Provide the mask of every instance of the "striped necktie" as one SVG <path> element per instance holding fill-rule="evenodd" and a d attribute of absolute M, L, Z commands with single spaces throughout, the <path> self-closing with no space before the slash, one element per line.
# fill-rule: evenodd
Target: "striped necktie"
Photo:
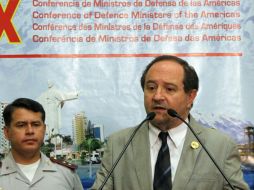
<path fill-rule="evenodd" d="M 153 184 L 154 190 L 171 190 L 172 188 L 171 172 L 171 168 L 170 157 L 169 148 L 167 144 L 167 137 L 169 136 L 168 132 L 160 132 L 159 137 L 161 139 L 162 143 L 161 147 L 159 151 L 155 167 L 154 180 Z"/>

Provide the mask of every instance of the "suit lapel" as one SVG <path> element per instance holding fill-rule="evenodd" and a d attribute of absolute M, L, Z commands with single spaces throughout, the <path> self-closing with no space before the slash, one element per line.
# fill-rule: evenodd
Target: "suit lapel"
<path fill-rule="evenodd" d="M 187 132 L 182 152 L 180 160 L 177 169 L 173 184 L 173 190 L 181 189 L 185 189 L 187 184 L 191 177 L 193 171 L 196 164 L 197 159 L 202 148 L 199 143 L 199 147 L 197 148 L 192 148 L 195 146 L 192 146 L 192 142 L 198 142 L 192 132 L 188 129 Z M 204 139 L 201 138 L 202 129 L 195 121 L 191 116 L 190 120 L 190 124 L 203 143 L 204 143 Z"/>
<path fill-rule="evenodd" d="M 151 179 L 152 181 L 151 173 L 151 169 L 150 152 L 150 148 L 148 130 L 148 122 L 147 122 L 143 124 L 143 125 L 139 130 L 134 138 L 132 142 L 132 147 L 135 163 L 135 167 L 139 184 L 139 188 L 136 189 L 145 190 L 152 190 L 152 186 Z"/>

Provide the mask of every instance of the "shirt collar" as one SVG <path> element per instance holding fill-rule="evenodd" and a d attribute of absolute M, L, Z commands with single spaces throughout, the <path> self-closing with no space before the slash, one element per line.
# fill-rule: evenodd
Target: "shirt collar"
<path fill-rule="evenodd" d="M 168 132 L 171 139 L 171 140 L 176 148 L 178 148 L 185 137 L 187 132 L 187 127 L 185 123 L 182 123 L 176 127 L 169 130 Z M 158 136 L 161 131 L 157 128 L 154 126 L 149 122 L 149 132 L 150 146 L 153 147 L 159 141 L 159 137 Z M 184 121 L 188 122 L 188 118 Z"/>
<path fill-rule="evenodd" d="M 2 162 L 2 166 L 0 171 L 0 175 L 3 175 L 11 173 L 19 171 L 18 170 L 18 166 L 15 161 L 13 157 L 11 152 L 9 152 L 5 159 Z M 41 157 L 39 165 L 39 168 L 42 168 L 43 171 L 57 171 L 57 169 L 54 163 L 53 163 L 42 153 L 41 152 Z"/>
<path fill-rule="evenodd" d="M 16 164 L 12 155 L 10 151 L 2 162 L 1 173 L 0 175 L 4 175 L 12 173 L 17 172 L 18 169 L 17 164 Z"/>

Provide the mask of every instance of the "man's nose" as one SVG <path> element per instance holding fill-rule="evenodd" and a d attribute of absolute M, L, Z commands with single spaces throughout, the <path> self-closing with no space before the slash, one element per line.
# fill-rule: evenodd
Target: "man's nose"
<path fill-rule="evenodd" d="M 34 133 L 34 129 L 32 125 L 30 124 L 28 124 L 26 129 L 26 133 L 27 133 L 29 134 Z"/>
<path fill-rule="evenodd" d="M 162 88 L 157 88 L 157 89 L 154 94 L 153 99 L 156 100 L 163 100 L 165 98 L 164 93 Z"/>

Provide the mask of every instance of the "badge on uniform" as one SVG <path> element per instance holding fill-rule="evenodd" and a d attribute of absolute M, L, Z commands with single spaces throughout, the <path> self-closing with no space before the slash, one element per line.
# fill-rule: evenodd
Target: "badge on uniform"
<path fill-rule="evenodd" d="M 191 146 L 194 150 L 195 149 L 199 148 L 199 143 L 197 141 L 193 141 L 191 142 Z"/>

